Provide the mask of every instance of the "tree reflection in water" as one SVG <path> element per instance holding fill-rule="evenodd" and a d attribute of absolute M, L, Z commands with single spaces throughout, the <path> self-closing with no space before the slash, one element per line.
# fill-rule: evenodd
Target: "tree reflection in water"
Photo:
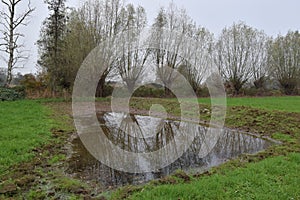
<path fill-rule="evenodd" d="M 79 138 L 74 139 L 73 144 L 73 152 L 72 156 L 69 160 L 69 172 L 76 175 L 80 178 L 88 180 L 95 180 L 99 181 L 105 186 L 118 186 L 128 184 L 137 184 L 162 177 L 170 174 L 176 170 L 179 169 L 189 172 L 202 172 L 212 167 L 225 162 L 229 159 L 236 157 L 241 154 L 248 153 L 255 153 L 264 149 L 273 144 L 269 141 L 265 140 L 249 135 L 227 129 L 223 129 L 218 141 L 210 153 L 204 157 L 201 156 L 201 149 L 206 148 L 205 139 L 208 128 L 196 124 L 185 122 L 181 122 L 184 130 L 190 134 L 194 134 L 195 138 L 193 142 L 188 149 L 183 155 L 179 155 L 177 160 L 168 166 L 161 169 L 155 172 L 150 173 L 138 174 L 126 173 L 109 168 L 91 156 L 82 143 Z M 98 117 L 102 129 L 109 140 L 113 143 L 126 151 L 136 152 L 152 152 L 158 150 L 170 142 L 173 149 L 168 149 L 172 154 L 176 153 L 177 146 L 183 144 L 176 144 L 173 139 L 180 130 L 180 126 L 180 122 L 152 117 L 120 113 L 100 113 Z M 146 166 L 150 164 L 142 157 L 137 164 Z"/>

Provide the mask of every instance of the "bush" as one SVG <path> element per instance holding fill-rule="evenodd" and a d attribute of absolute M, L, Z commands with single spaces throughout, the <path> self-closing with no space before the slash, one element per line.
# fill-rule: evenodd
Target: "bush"
<path fill-rule="evenodd" d="M 249 87 L 251 88 L 245 88 L 241 89 L 241 95 L 246 96 L 281 96 L 285 94 L 281 92 L 281 90 L 270 89 L 266 89 L 260 88 L 258 89 L 254 87 Z"/>
<path fill-rule="evenodd" d="M 148 97 L 159 98 L 164 96 L 164 89 L 162 88 L 156 88 L 148 86 L 142 86 L 138 88 L 133 94 L 134 97 Z"/>
<path fill-rule="evenodd" d="M 103 97 L 106 97 L 111 96 L 114 89 L 115 88 L 109 85 L 105 84 L 103 93 Z"/>
<path fill-rule="evenodd" d="M 23 87 L 8 88 L 0 87 L 0 101 L 12 101 L 22 99 L 26 98 L 25 97 L 25 91 Z"/>
<path fill-rule="evenodd" d="M 265 90 L 262 88 L 251 87 L 249 88 L 243 88 L 240 90 L 240 94 L 244 95 L 245 96 L 265 96 L 266 94 L 266 90 Z"/>
<path fill-rule="evenodd" d="M 284 95 L 281 90 L 270 90 L 266 96 L 283 96 Z"/>
<path fill-rule="evenodd" d="M 197 88 L 196 93 L 197 97 L 210 97 L 210 94 L 208 88 L 204 86 Z"/>

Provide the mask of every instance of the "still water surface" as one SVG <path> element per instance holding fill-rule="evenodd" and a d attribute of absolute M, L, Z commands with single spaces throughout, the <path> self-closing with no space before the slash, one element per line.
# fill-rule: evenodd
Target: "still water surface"
<path fill-rule="evenodd" d="M 239 155 L 247 153 L 252 154 L 263 150 L 272 145 L 272 142 L 251 135 L 228 129 L 222 129 L 222 133 L 218 139 L 214 147 L 204 158 L 200 152 L 204 145 L 203 141 L 208 128 L 200 125 L 186 122 L 182 122 L 191 127 L 195 135 L 194 141 L 185 153 L 177 160 L 168 166 L 154 172 L 140 174 L 128 173 L 115 170 L 108 167 L 95 159 L 86 149 L 79 138 L 75 138 L 72 143 L 72 155 L 69 161 L 69 172 L 84 180 L 97 180 L 106 187 L 114 187 L 129 184 L 140 184 L 172 174 L 178 169 L 183 170 L 189 173 L 201 173 L 213 167 L 221 164 Z M 180 121 L 168 120 L 154 117 L 128 114 L 122 113 L 115 113 L 107 112 L 98 114 L 98 120 L 104 133 L 110 141 L 124 150 L 134 152 L 151 152 L 159 149 L 170 142 L 172 142 L 172 138 L 179 132 Z M 177 144 L 171 144 L 176 146 Z"/>

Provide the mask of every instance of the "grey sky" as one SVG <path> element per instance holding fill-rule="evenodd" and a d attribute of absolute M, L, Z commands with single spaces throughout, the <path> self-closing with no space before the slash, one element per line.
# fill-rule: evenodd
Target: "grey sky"
<path fill-rule="evenodd" d="M 268 35 L 273 36 L 280 34 L 286 34 L 288 30 L 300 30 L 300 0 L 184 0 L 172 0 L 179 7 L 184 7 L 188 13 L 198 24 L 207 28 L 217 36 L 225 26 L 230 26 L 234 22 L 242 21 L 251 26 L 260 30 L 264 30 Z M 40 27 L 43 21 L 48 15 L 47 7 L 42 0 L 32 0 L 32 4 L 36 9 L 32 15 L 30 24 L 27 27 L 23 28 L 25 35 L 24 43 L 27 49 L 30 50 L 30 58 L 23 69 L 15 70 L 15 72 L 20 71 L 23 73 L 32 73 L 36 72 L 37 48 L 35 44 L 39 36 Z M 126 2 L 142 6 L 146 9 L 148 16 L 148 21 L 151 22 L 156 15 L 161 6 L 167 6 L 170 2 L 170 0 L 127 0 Z M 67 0 L 67 6 L 71 6 L 78 7 L 83 0 Z M 4 63 L 0 61 L 0 67 L 5 67 Z"/>

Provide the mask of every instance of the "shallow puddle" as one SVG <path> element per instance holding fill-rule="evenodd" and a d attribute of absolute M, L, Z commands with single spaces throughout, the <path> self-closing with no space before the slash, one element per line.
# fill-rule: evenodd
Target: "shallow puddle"
<path fill-rule="evenodd" d="M 183 170 L 189 173 L 196 173 L 203 172 L 214 166 L 216 166 L 238 156 L 238 155 L 247 153 L 252 154 L 260 151 L 272 145 L 272 142 L 247 134 L 227 129 L 223 129 L 213 148 L 208 154 L 203 157 L 203 148 L 206 144 L 204 139 L 208 129 L 209 128 L 195 124 L 186 122 L 181 122 L 190 127 L 195 137 L 192 143 L 186 152 L 181 155 L 176 161 L 166 167 L 153 172 L 139 174 L 137 173 L 128 173 L 115 170 L 110 168 L 98 161 L 88 152 L 79 138 L 74 139 L 72 143 L 73 154 L 69 160 L 69 168 L 68 172 L 84 180 L 97 180 L 106 187 L 112 187 L 130 184 L 137 184 L 144 183 L 151 180 L 160 178 L 173 173 L 178 169 Z M 108 113 L 98 113 L 98 119 L 102 129 L 109 140 L 113 143 L 126 151 L 137 152 L 152 152 L 158 150 L 170 142 L 179 131 L 180 122 L 171 120 L 167 120 L 148 116 L 132 115 L 121 113 Z M 142 165 L 147 163 L 139 162 Z M 181 145 L 175 143 L 171 145 Z"/>

